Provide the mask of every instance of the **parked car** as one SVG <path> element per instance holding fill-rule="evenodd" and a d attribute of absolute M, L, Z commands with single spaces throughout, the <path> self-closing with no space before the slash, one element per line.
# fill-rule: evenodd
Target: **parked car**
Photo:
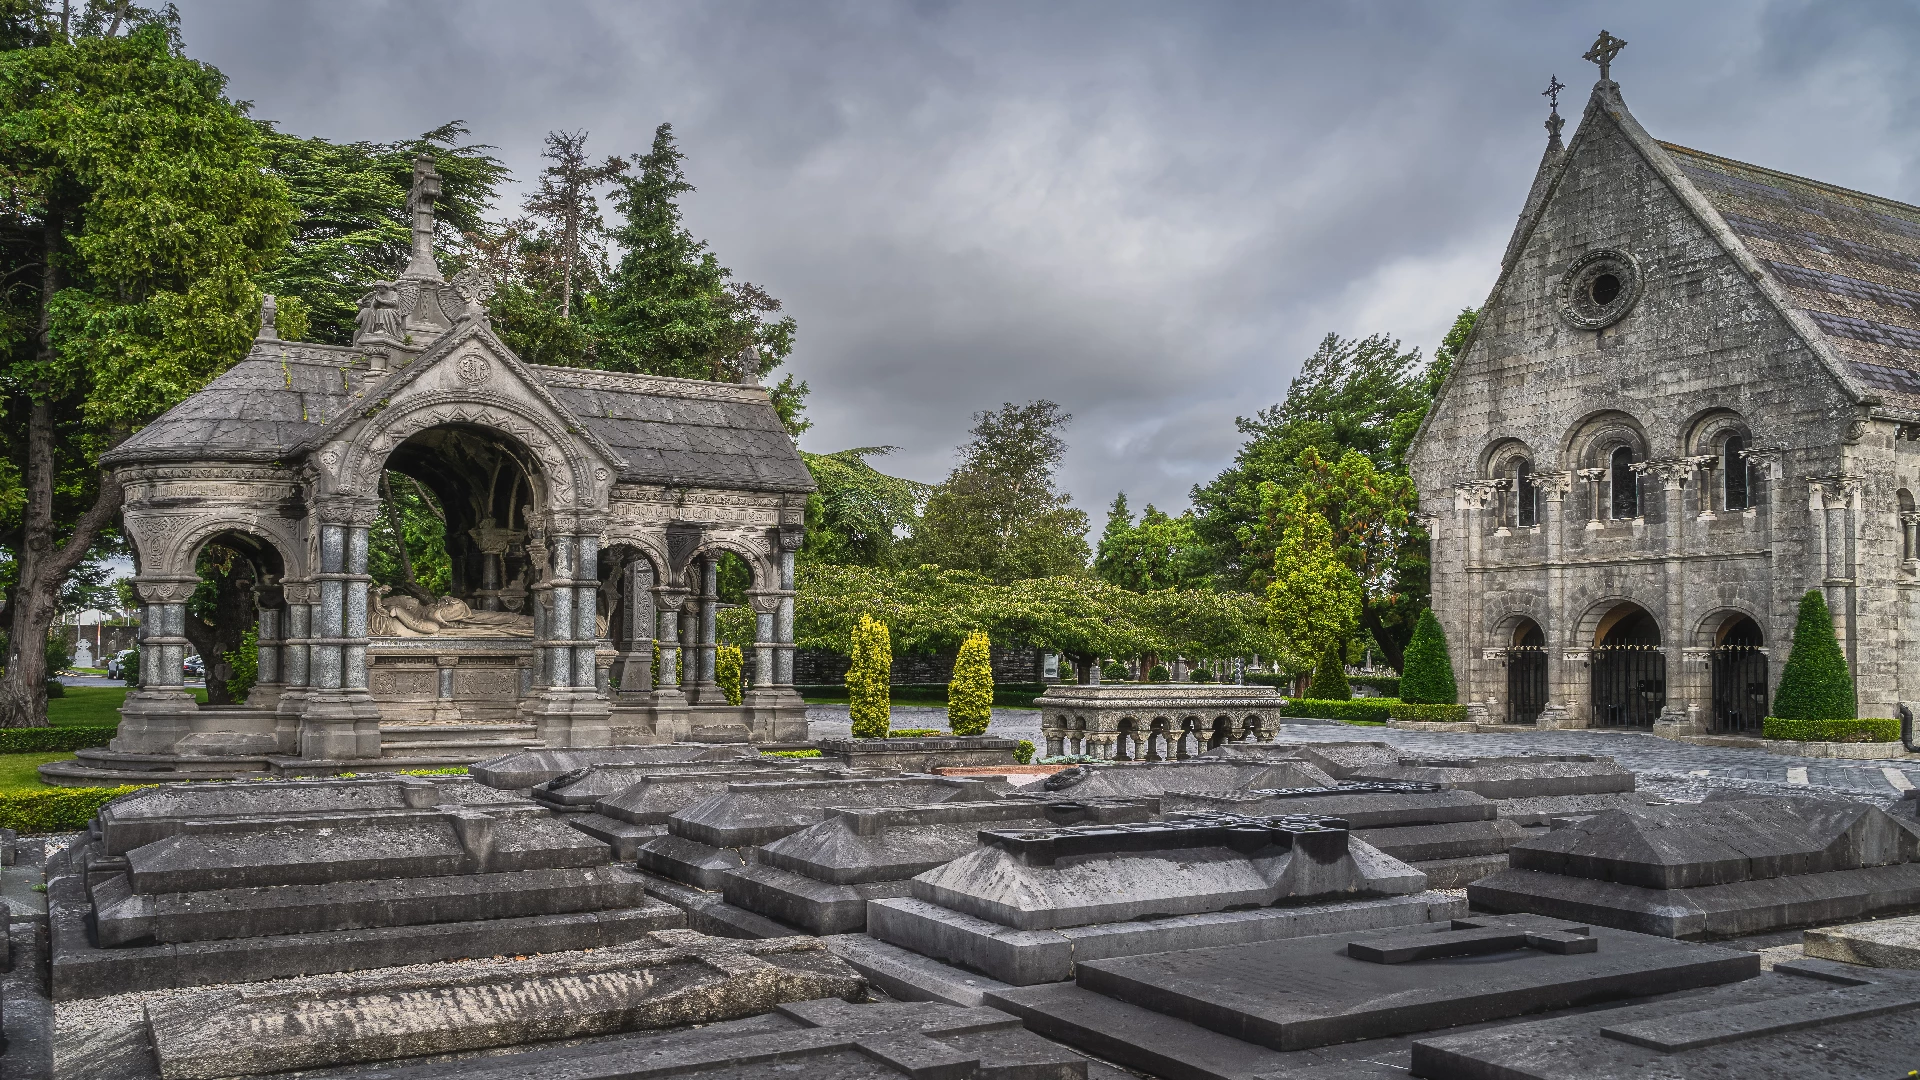
<path fill-rule="evenodd" d="M 127 658 L 135 654 L 135 649 L 126 649 L 118 652 L 109 658 L 105 666 L 106 671 L 109 678 L 123 678 L 124 664 Z"/>
<path fill-rule="evenodd" d="M 197 654 L 185 658 L 182 665 L 182 675 L 189 678 L 204 678 L 205 672 L 205 665 L 203 659 Z"/>

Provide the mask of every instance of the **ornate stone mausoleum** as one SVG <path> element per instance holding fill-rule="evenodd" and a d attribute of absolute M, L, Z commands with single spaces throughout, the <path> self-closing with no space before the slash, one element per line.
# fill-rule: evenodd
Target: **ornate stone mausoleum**
<path fill-rule="evenodd" d="M 521 746 L 577 747 L 681 740 L 783 742 L 805 739 L 805 709 L 792 684 L 793 564 L 812 481 L 747 357 L 736 384 L 526 365 L 491 332 L 479 277 L 442 278 L 432 255 L 434 171 L 424 158 L 415 170 L 413 258 L 403 274 L 366 297 L 350 347 L 279 340 L 269 299 L 257 342 L 242 361 L 103 458 L 126 488 L 124 516 L 144 612 L 139 688 L 128 695 L 113 747 L 49 771 L 53 780 L 307 771 L 469 761 Z M 242 706 L 199 707 L 181 683 L 186 605 L 197 583 L 196 555 L 213 540 L 251 560 L 257 582 L 259 680 Z M 445 512 L 452 592 L 430 603 L 370 587 L 369 532 L 381 512 L 381 479 L 390 469 L 424 485 Z M 730 706 L 715 679 L 717 564 L 730 551 L 750 567 L 757 629 L 742 704 Z"/>
<path fill-rule="evenodd" d="M 1433 538 L 1433 606 L 1447 633 L 1462 697 L 1483 721 L 1649 728 L 1668 734 L 1758 734 L 1787 655 L 1799 599 L 1809 590 L 1823 591 L 1857 684 L 1860 716 L 1892 716 L 1920 694 L 1920 338 L 1920 208 L 1657 141 L 1630 114 L 1607 67 L 1621 43 L 1604 35 L 1588 58 L 1602 66 L 1576 134 L 1563 146 L 1557 109 L 1548 119 L 1549 143 L 1493 289 L 1413 448 L 1413 470 Z"/>

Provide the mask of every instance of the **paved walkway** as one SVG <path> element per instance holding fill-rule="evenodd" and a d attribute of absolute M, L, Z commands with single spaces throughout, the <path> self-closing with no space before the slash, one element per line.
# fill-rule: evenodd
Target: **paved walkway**
<path fill-rule="evenodd" d="M 1698 747 L 1645 734 L 1611 731 L 1542 731 L 1472 735 L 1398 730 L 1381 727 L 1340 725 L 1284 725 L 1275 736 L 1281 742 L 1336 741 L 1381 741 L 1418 754 L 1491 756 L 1530 753 L 1588 753 L 1609 755 L 1641 777 L 1641 787 L 1678 799 L 1698 799 L 1712 786 L 1782 794 L 1813 790 L 1884 802 L 1900 798 L 1910 788 L 1920 787 L 1920 754 L 1897 760 L 1842 761 L 1781 756 L 1757 749 Z M 988 733 L 1041 743 L 1038 711 L 996 708 Z M 810 737 L 846 736 L 850 730 L 847 706 L 809 705 Z M 895 706 L 892 710 L 894 728 L 945 727 L 944 707 Z"/>

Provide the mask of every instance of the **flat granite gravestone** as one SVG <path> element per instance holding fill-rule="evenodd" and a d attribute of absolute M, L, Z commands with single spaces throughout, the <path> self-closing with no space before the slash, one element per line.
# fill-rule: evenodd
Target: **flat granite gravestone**
<path fill-rule="evenodd" d="M 868 934 L 882 941 L 1019 986 L 1063 979 L 1084 959 L 1410 923 L 1462 912 L 1460 902 L 1425 890 L 1425 876 L 1359 842 L 1350 842 L 1344 823 L 1334 819 L 1208 817 L 1144 824 L 1031 830 L 983 830 L 980 849 L 911 880 L 911 897 L 871 900 L 867 909 Z"/>
<path fill-rule="evenodd" d="M 1297 760 L 1242 762 L 1195 760 L 1189 761 L 1080 765 L 1054 774 L 1041 783 L 1044 790 L 1079 798 L 1119 798 L 1161 795 L 1170 792 L 1237 792 L 1257 788 L 1333 787 L 1334 779 L 1309 762 Z"/>
<path fill-rule="evenodd" d="M 1354 770 L 1345 779 L 1419 781 L 1436 783 L 1446 788 L 1472 791 L 1491 799 L 1504 799 L 1628 792 L 1635 789 L 1634 773 L 1620 767 L 1612 758 L 1594 755 L 1556 755 L 1540 754 L 1505 757 L 1452 758 L 1404 756 L 1394 765 L 1365 763 Z"/>
<path fill-rule="evenodd" d="M 1467 896 L 1477 910 L 1530 911 L 1678 938 L 1724 938 L 1920 909 L 1920 827 L 1867 804 L 1803 798 L 1757 798 L 1606 811 L 1582 818 L 1565 819 L 1550 833 L 1514 845 L 1507 854 L 1512 868 L 1471 884 Z"/>
<path fill-rule="evenodd" d="M 1754 1080 L 1802 1080 L 1809 1077 L 1909 1077 L 1920 1065 L 1920 978 L 1910 973 L 1853 968 L 1817 960 L 1776 965 L 1773 971 L 1753 980 L 1621 1007 L 1458 1034 L 1436 1034 L 1412 1043 L 1412 1074 L 1434 1080 L 1615 1080 L 1622 1077 L 1737 1077 Z"/>
<path fill-rule="evenodd" d="M 823 739 L 818 744 L 824 758 L 836 759 L 846 767 L 905 772 L 930 772 L 939 767 L 1014 765 L 1018 741 L 997 736 L 947 736 Z"/>
<path fill-rule="evenodd" d="M 241 988 L 218 987 L 160 995 L 146 1005 L 147 1020 L 162 1080 L 209 1080 L 712 1022 L 751 1016 L 788 1002 L 861 995 L 865 982 L 816 941 L 799 937 L 747 943 L 672 929 L 609 948 L 489 962 L 313 977 L 283 988 L 269 982 Z"/>
<path fill-rule="evenodd" d="M 324 1080 L 520 1080 L 533 1076 L 583 1080 L 635 1080 L 643 1078 L 695 1076 L 731 1080 L 777 1076 L 805 1080 L 1083 1080 L 1094 1076 L 1122 1080 L 1124 1075 L 1025 1030 L 1014 1016 L 994 1009 L 931 1003 L 850 1004 L 834 998 L 783 1005 L 756 1017 L 712 1023 L 676 1032 L 618 1035 L 445 1062 L 404 1063 L 326 1071 Z"/>
<path fill-rule="evenodd" d="M 473 956 L 613 945 L 653 930 L 686 925 L 681 911 L 646 896 L 643 876 L 610 863 L 608 847 L 560 823 L 538 804 L 470 783 L 447 785 L 341 780 L 220 784 L 136 792 L 104 807 L 87 836 L 48 862 L 53 998 L 63 1000 L 148 989 L 236 982 Z M 424 801 L 448 792 L 485 793 L 475 804 Z M 399 806 L 382 798 L 396 789 L 421 805 Z"/>
<path fill-rule="evenodd" d="M 847 779 L 871 775 L 867 771 L 786 759 L 762 758 L 709 762 L 596 765 L 579 769 L 533 787 L 530 793 L 535 800 L 566 815 L 566 823 L 611 846 L 621 861 L 636 859 L 639 845 L 664 833 L 667 817 L 720 791 L 730 783 L 748 780 Z"/>
<path fill-rule="evenodd" d="M 517 751 L 468 766 L 468 774 L 481 783 L 504 790 L 523 791 L 572 771 L 595 764 L 698 762 L 760 759 L 759 750 L 751 745 L 730 743 L 716 744 L 678 743 L 674 744 L 581 748 L 536 749 Z"/>
<path fill-rule="evenodd" d="M 864 929 L 868 900 L 907 895 L 908 880 L 976 849 L 981 830 L 1020 825 L 1118 824 L 1148 821 L 1158 809 L 1154 800 L 1004 800 L 831 810 L 825 819 L 755 850 L 755 860 L 726 874 L 722 890 L 727 902 L 820 935 L 852 933 Z"/>
<path fill-rule="evenodd" d="M 1805 930 L 1803 937 L 1803 952 L 1809 957 L 1872 967 L 1920 970 L 1920 916 L 1909 916 Z"/>

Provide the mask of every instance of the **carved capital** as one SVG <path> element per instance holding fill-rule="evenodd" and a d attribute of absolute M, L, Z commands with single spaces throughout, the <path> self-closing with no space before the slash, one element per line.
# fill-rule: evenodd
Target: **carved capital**
<path fill-rule="evenodd" d="M 333 496 L 319 498 L 313 507 L 313 515 L 319 522 L 354 527 L 370 527 L 377 519 L 380 508 L 379 501 L 372 499 L 361 499 Z"/>
<path fill-rule="evenodd" d="M 1497 492 L 1508 484 L 1505 478 L 1467 480 L 1456 484 L 1456 509 L 1469 510 L 1484 509 L 1491 505 Z"/>
<path fill-rule="evenodd" d="M 198 584 L 198 578 L 158 578 L 154 579 L 134 578 L 133 585 L 136 594 L 144 603 L 155 604 L 184 603 L 191 595 Z"/>
<path fill-rule="evenodd" d="M 748 591 L 747 596 L 748 603 L 757 614 L 777 614 L 782 599 L 791 594 L 778 591 Z"/>
<path fill-rule="evenodd" d="M 656 607 L 662 611 L 678 612 L 691 596 L 691 590 L 671 587 L 658 587 L 653 590 Z"/>
<path fill-rule="evenodd" d="M 1533 479 L 1537 489 L 1544 493 L 1549 500 L 1560 500 L 1570 493 L 1573 480 L 1572 474 L 1562 472 L 1536 473 Z"/>
<path fill-rule="evenodd" d="M 789 552 L 798 551 L 804 542 L 805 532 L 803 524 L 791 523 L 767 529 L 769 550 L 773 552 Z"/>
<path fill-rule="evenodd" d="M 438 667 L 443 668 L 451 668 L 458 665 L 461 658 L 456 655 L 443 655 L 435 657 L 435 661 Z"/>
<path fill-rule="evenodd" d="M 1652 476 L 1660 481 L 1667 490 L 1677 490 L 1683 487 L 1694 470 L 1693 459 L 1681 458 L 1664 458 L 1631 463 L 1629 468 L 1637 474 Z"/>
<path fill-rule="evenodd" d="M 1598 484 L 1606 479 L 1608 470 L 1603 467 L 1594 467 L 1575 470 L 1578 476 L 1589 483 Z"/>
<path fill-rule="evenodd" d="M 285 602 L 289 604 L 310 604 L 317 603 L 319 598 L 319 585 L 314 582 L 285 582 L 280 586 Z"/>
<path fill-rule="evenodd" d="M 1754 447 L 1741 452 L 1741 456 L 1745 459 L 1749 466 L 1762 470 L 1764 478 L 1770 480 L 1777 479 L 1782 475 L 1781 468 L 1785 451 L 1778 447 Z"/>

